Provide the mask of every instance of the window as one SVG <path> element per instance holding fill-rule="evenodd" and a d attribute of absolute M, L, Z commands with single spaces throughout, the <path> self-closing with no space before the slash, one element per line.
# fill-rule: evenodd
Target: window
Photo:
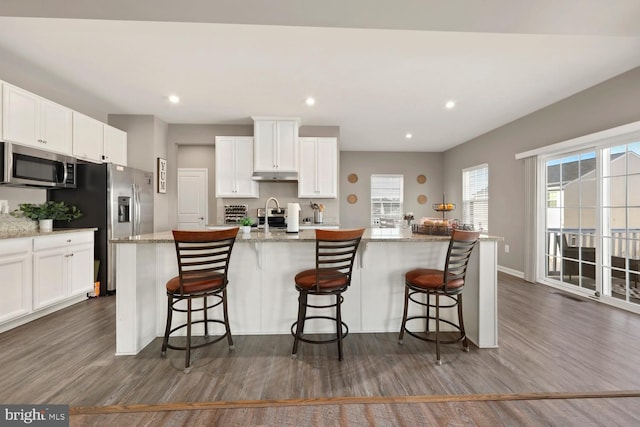
<path fill-rule="evenodd" d="M 488 164 L 484 164 L 463 170 L 463 222 L 466 224 L 473 224 L 475 230 L 479 230 L 484 233 L 488 233 L 488 205 L 489 201 L 488 182 Z"/>
<path fill-rule="evenodd" d="M 381 218 L 391 221 L 401 221 L 403 210 L 403 175 L 371 175 L 371 226 L 380 226 Z"/>

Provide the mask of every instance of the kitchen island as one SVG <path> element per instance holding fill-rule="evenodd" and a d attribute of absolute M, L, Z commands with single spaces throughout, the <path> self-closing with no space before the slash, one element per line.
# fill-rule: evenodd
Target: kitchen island
<path fill-rule="evenodd" d="M 290 234 L 282 231 L 266 233 L 255 231 L 247 234 L 239 233 L 232 254 L 229 269 L 228 303 L 232 335 L 271 334 L 288 334 L 297 314 L 297 293 L 292 280 L 297 272 L 314 266 L 315 258 L 315 231 L 302 229 L 299 233 Z M 402 317 L 404 292 L 404 273 L 415 267 L 443 268 L 449 237 L 415 234 L 409 229 L 366 229 L 355 262 L 351 287 L 344 294 L 343 319 L 349 326 L 350 333 L 367 332 L 399 332 Z M 111 240 L 116 247 L 117 314 L 116 319 L 116 355 L 136 355 L 155 338 L 164 335 L 167 302 L 165 283 L 178 273 L 173 235 L 171 231 Z M 465 323 L 469 339 L 480 348 L 497 348 L 497 243 L 500 238 L 482 236 L 471 257 L 467 273 L 467 282 L 463 296 Z M 306 324 L 306 332 L 331 332 L 335 326 L 331 321 L 317 321 Z M 181 318 L 174 316 L 174 322 L 182 322 Z"/>

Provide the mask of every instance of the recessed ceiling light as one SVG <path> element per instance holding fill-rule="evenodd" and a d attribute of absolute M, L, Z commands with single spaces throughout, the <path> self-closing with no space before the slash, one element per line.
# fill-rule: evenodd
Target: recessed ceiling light
<path fill-rule="evenodd" d="M 305 101 L 306 105 L 311 106 L 313 106 L 315 103 L 315 99 L 312 97 L 308 97 Z"/>
<path fill-rule="evenodd" d="M 410 133 L 408 133 L 405 135 L 406 139 L 411 139 L 413 135 Z"/>
<path fill-rule="evenodd" d="M 176 95 L 170 95 L 168 98 L 171 103 L 178 103 L 180 100 L 180 98 Z"/>
<path fill-rule="evenodd" d="M 445 103 L 445 108 L 447 109 L 451 109 L 455 108 L 456 104 L 456 102 L 452 100 L 450 100 Z"/>

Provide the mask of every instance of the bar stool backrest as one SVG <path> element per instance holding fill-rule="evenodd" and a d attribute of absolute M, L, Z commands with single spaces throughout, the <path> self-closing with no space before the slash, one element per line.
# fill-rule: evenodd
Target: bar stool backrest
<path fill-rule="evenodd" d="M 316 273 L 315 292 L 321 292 L 320 283 L 327 283 L 334 282 L 343 283 L 346 278 L 345 288 L 350 285 L 352 271 L 356 252 L 365 229 L 359 229 L 337 230 L 330 230 L 316 229 Z"/>
<path fill-rule="evenodd" d="M 180 283 L 180 294 L 185 295 L 185 288 L 192 284 L 207 282 L 221 283 L 223 288 L 228 284 L 227 276 L 230 257 L 239 228 L 235 227 L 230 229 L 201 231 L 189 231 L 173 230 L 178 264 Z"/>
<path fill-rule="evenodd" d="M 463 285 L 450 289 L 450 293 L 461 293 L 463 288 L 467 268 L 471 253 L 477 242 L 480 232 L 478 231 L 466 231 L 453 229 L 447 252 L 443 281 L 444 285 L 444 292 L 448 294 L 447 284 L 455 280 L 463 280 Z"/>

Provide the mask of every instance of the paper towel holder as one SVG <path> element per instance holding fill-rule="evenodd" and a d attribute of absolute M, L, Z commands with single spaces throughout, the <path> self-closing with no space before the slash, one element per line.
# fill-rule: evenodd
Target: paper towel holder
<path fill-rule="evenodd" d="M 299 233 L 299 215 L 301 208 L 299 203 L 287 203 L 287 226 L 286 233 Z"/>

